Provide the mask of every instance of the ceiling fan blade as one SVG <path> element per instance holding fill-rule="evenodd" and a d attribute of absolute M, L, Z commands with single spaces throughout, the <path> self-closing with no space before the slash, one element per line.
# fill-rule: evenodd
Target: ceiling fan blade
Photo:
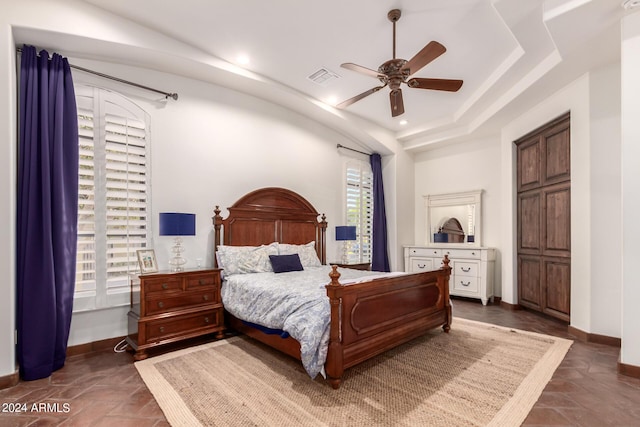
<path fill-rule="evenodd" d="M 426 65 L 434 60 L 441 55 L 446 52 L 446 48 L 440 43 L 435 41 L 431 41 L 419 52 L 410 60 L 406 63 L 404 69 L 408 70 L 410 76 L 416 72 Z"/>
<path fill-rule="evenodd" d="M 377 78 L 382 76 L 383 77 L 385 76 L 384 75 L 376 71 L 353 63 L 342 63 L 341 67 L 357 72 Z"/>
<path fill-rule="evenodd" d="M 342 109 L 378 91 L 386 86 L 387 85 L 385 85 L 381 86 L 375 87 L 342 102 L 341 103 L 336 105 L 336 108 L 341 109 Z"/>
<path fill-rule="evenodd" d="M 392 117 L 398 116 L 404 113 L 404 109 L 402 93 L 401 89 L 397 89 L 390 92 L 390 101 Z"/>
<path fill-rule="evenodd" d="M 426 89 L 435 90 L 455 92 L 459 90 L 463 84 L 463 80 L 447 79 L 421 78 L 413 78 L 407 81 L 407 85 L 412 88 Z"/>

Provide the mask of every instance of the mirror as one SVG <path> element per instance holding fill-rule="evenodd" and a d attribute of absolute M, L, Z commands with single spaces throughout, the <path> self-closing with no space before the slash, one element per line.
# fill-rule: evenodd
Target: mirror
<path fill-rule="evenodd" d="M 481 247 L 481 201 L 482 189 L 476 191 L 425 196 L 425 201 L 427 217 L 427 235 L 425 240 L 428 245 L 460 245 L 465 247 L 470 246 Z"/>

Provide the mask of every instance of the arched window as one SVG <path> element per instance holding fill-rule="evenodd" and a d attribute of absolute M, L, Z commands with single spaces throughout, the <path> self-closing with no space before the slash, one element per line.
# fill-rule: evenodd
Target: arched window
<path fill-rule="evenodd" d="M 138 270 L 136 250 L 149 246 L 152 234 L 150 230 L 150 195 L 149 115 L 135 104 L 118 93 L 95 87 L 75 85 L 78 112 L 80 153 L 79 182 L 78 242 L 74 312 L 129 304 L 130 294 L 129 275 Z"/>

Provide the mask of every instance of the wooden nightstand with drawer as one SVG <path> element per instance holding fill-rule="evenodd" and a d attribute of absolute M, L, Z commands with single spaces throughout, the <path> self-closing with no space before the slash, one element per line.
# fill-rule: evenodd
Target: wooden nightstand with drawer
<path fill-rule="evenodd" d="M 134 349 L 134 360 L 143 360 L 148 356 L 147 351 L 152 348 L 203 335 L 215 333 L 215 338 L 222 338 L 224 334 L 223 307 L 220 295 L 220 286 L 221 282 L 219 269 L 194 269 L 177 272 L 162 272 L 139 275 L 139 290 L 132 279 L 131 294 L 131 306 L 128 316 L 128 330 L 127 343 Z"/>

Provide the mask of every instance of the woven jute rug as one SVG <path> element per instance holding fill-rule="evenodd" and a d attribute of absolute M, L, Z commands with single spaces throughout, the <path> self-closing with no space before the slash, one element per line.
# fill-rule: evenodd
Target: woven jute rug
<path fill-rule="evenodd" d="M 352 368 L 346 370 L 341 387 L 336 391 L 322 378 L 311 380 L 297 361 L 245 337 L 236 337 L 151 358 L 134 364 L 172 426 L 484 426 L 520 426 L 573 342 L 564 339 L 455 318 L 449 334 L 437 329 L 420 338 Z"/>

